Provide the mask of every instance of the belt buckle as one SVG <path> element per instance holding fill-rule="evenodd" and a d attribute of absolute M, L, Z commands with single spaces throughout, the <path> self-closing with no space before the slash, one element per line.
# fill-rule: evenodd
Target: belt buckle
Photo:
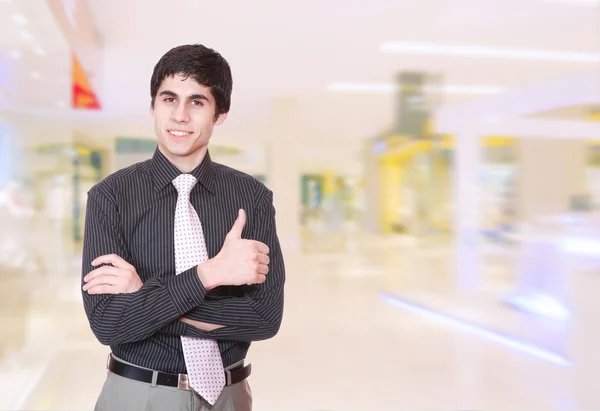
<path fill-rule="evenodd" d="M 227 369 L 225 369 L 225 380 L 226 380 L 225 384 L 226 386 L 230 386 L 232 382 L 231 375 L 231 370 Z"/>
<path fill-rule="evenodd" d="M 178 374 L 178 383 L 177 388 L 181 390 L 191 390 L 191 388 L 189 384 L 188 375 L 186 374 Z"/>

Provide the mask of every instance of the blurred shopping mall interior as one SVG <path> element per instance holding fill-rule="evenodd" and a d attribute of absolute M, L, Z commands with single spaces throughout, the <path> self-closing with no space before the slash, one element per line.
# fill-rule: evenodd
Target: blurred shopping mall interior
<path fill-rule="evenodd" d="M 357 0 L 353 1 L 49 0 L 0 0 L 0 410 L 92 410 L 105 378 L 108 348 L 96 341 L 82 307 L 81 280 L 82 242 L 88 189 L 115 171 L 151 157 L 156 147 L 150 104 L 150 78 L 156 61 L 174 45 L 200 43 L 219 51 L 231 64 L 234 81 L 231 110 L 225 123 L 216 127 L 209 148 L 212 159 L 254 176 L 274 192 L 278 231 L 286 262 L 285 310 L 281 329 L 273 339 L 253 343 L 247 360 L 254 366 L 250 379 L 255 411 L 521 409 L 557 410 L 600 409 L 599 371 L 600 259 L 600 0 Z"/>

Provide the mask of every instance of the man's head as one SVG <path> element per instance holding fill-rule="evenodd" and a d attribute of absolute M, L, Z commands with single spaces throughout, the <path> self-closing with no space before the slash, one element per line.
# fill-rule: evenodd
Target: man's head
<path fill-rule="evenodd" d="M 183 45 L 170 50 L 161 58 L 154 68 L 151 80 L 151 112 L 154 118 L 154 124 L 160 150 L 173 163 L 181 168 L 196 164 L 203 155 L 206 147 L 212 135 L 213 127 L 224 122 L 230 107 L 233 81 L 229 64 L 218 52 L 201 45 Z"/>

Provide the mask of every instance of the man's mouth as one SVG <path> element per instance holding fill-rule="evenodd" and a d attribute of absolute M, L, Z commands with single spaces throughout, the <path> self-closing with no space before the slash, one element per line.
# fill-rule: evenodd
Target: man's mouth
<path fill-rule="evenodd" d="M 168 130 L 168 131 L 172 136 L 179 137 L 179 138 L 184 137 L 190 134 L 191 134 L 191 132 L 176 130 Z"/>

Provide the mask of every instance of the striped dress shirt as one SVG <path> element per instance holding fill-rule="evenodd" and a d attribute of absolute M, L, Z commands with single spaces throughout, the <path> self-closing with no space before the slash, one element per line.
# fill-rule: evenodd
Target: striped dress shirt
<path fill-rule="evenodd" d="M 245 358 L 251 342 L 268 339 L 276 335 L 282 322 L 285 273 L 283 257 L 276 231 L 273 193 L 254 177 L 212 161 L 208 152 L 198 167 L 191 172 L 198 180 L 190 195 L 190 201 L 199 215 L 204 231 L 209 259 L 218 253 L 241 208 L 246 211 L 247 219 L 242 237 L 266 243 L 270 250 L 269 274 L 263 284 L 218 287 L 207 292 L 199 279 L 195 267 L 176 275 L 174 247 L 174 217 L 178 194 L 172 182 L 181 173 L 157 148 L 152 158 L 115 172 L 90 189 L 88 195 L 84 236 L 82 278 L 95 268 L 90 263 L 97 257 L 108 254 L 117 254 L 134 266 L 143 283 L 141 289 L 135 293 L 92 295 L 82 291 L 84 308 L 92 330 L 99 342 L 109 346 L 117 357 L 140 366 L 169 373 L 186 373 L 180 335 L 217 339 L 225 367 Z M 225 326 L 213 331 L 203 331 L 178 320 L 182 316 L 200 321 Z"/>

